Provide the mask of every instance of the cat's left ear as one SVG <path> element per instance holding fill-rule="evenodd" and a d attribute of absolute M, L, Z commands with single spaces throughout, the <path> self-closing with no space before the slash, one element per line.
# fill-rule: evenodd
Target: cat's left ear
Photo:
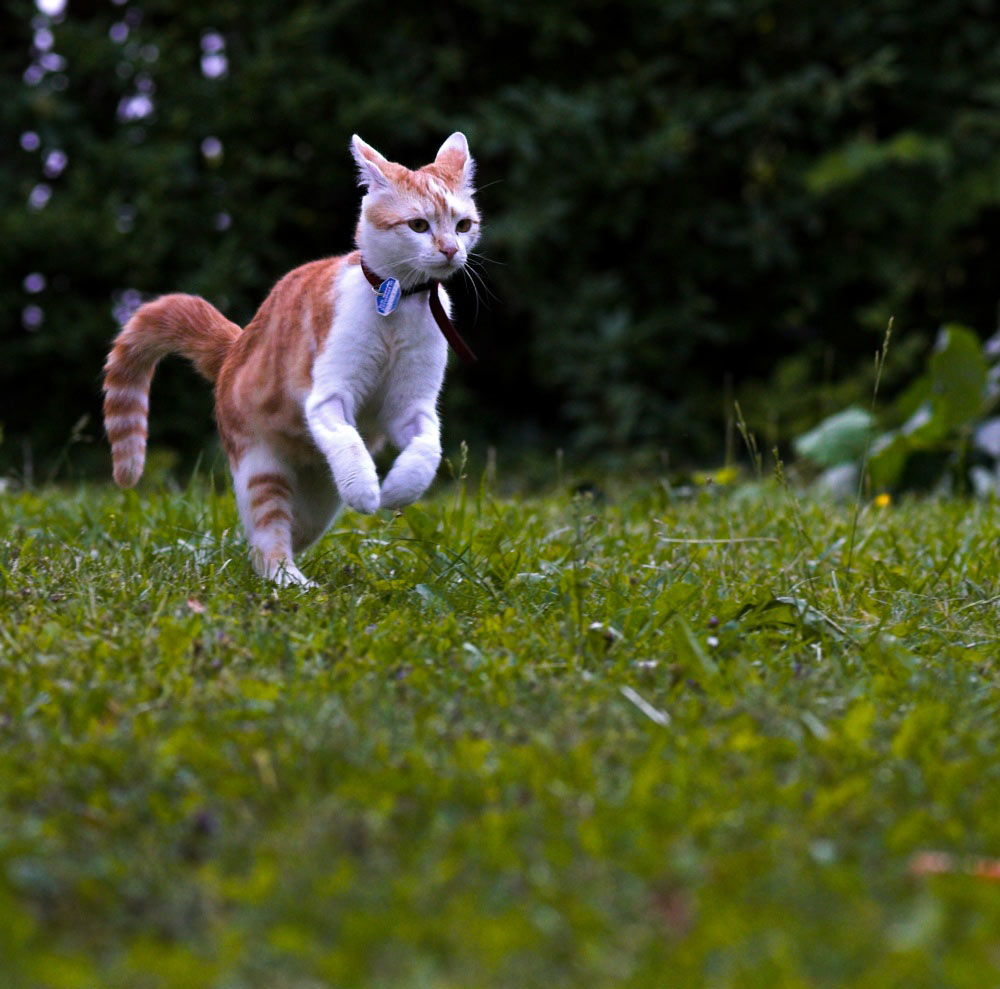
<path fill-rule="evenodd" d="M 471 191 L 475 170 L 475 163 L 470 153 L 467 139 L 462 132 L 455 132 L 443 143 L 436 156 L 435 162 L 455 174 L 456 178 L 455 184 L 458 189 Z"/>

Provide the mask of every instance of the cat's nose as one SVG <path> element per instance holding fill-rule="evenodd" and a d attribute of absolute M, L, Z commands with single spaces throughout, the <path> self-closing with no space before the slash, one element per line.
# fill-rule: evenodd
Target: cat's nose
<path fill-rule="evenodd" d="M 445 242 L 440 242 L 438 246 L 441 253 L 443 253 L 450 262 L 457 252 L 457 244 L 449 241 L 443 241 Z"/>

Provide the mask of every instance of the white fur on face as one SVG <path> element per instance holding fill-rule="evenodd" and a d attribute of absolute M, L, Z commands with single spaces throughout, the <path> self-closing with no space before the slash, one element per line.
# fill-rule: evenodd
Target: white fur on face
<path fill-rule="evenodd" d="M 466 265 L 469 254 L 479 239 L 479 218 L 475 205 L 471 200 L 447 192 L 444 198 L 447 207 L 435 209 L 431 203 L 413 197 L 384 192 L 370 193 L 363 200 L 358 242 L 368 265 L 380 275 L 398 277 L 405 287 L 430 279 L 446 280 Z M 367 207 L 373 204 L 407 219 L 384 229 L 369 221 L 366 215 Z M 408 219 L 425 219 L 430 228 L 423 232 L 414 231 L 409 225 Z M 456 226 L 463 218 L 471 221 L 470 230 L 463 232 L 457 231 Z M 455 249 L 451 259 L 442 251 L 442 247 Z"/>
<path fill-rule="evenodd" d="M 362 201 L 358 244 L 370 268 L 379 274 L 399 278 L 405 289 L 428 279 L 445 280 L 463 268 L 479 237 L 479 215 L 473 197 L 472 180 L 474 165 L 464 135 L 457 131 L 443 143 L 435 163 L 453 177 L 451 185 L 425 170 L 414 172 L 390 162 L 356 136 L 352 141 L 352 153 L 358 165 L 360 182 L 368 189 Z M 408 221 L 420 219 L 430 224 L 426 231 L 414 231 Z M 457 225 L 465 219 L 471 224 L 467 231 L 457 231 Z"/>

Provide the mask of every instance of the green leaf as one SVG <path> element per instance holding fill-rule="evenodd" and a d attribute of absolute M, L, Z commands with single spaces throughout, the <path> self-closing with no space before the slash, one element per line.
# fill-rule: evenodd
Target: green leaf
<path fill-rule="evenodd" d="M 874 490 L 884 490 L 893 487 L 901 475 L 911 448 L 907 438 L 894 431 L 882 435 L 876 441 L 866 467 Z"/>
<path fill-rule="evenodd" d="M 949 427 L 948 421 L 934 402 L 929 400 L 920 405 L 899 429 L 899 435 L 905 438 L 910 449 L 925 449 L 932 448 L 947 436 Z"/>
<path fill-rule="evenodd" d="M 831 467 L 858 460 L 863 454 L 874 428 L 873 416 L 865 410 L 852 406 L 823 420 L 817 427 L 795 439 L 793 444 L 797 453 L 821 467 Z"/>
<path fill-rule="evenodd" d="M 811 631 L 823 631 L 837 638 L 845 637 L 844 629 L 831 618 L 801 598 L 790 596 L 778 596 L 762 602 L 752 602 L 743 606 L 735 618 L 746 631 L 770 628 L 796 627 Z"/>
<path fill-rule="evenodd" d="M 978 338 L 969 329 L 953 324 L 943 328 L 928 362 L 928 374 L 912 384 L 897 405 L 910 413 L 898 430 L 885 433 L 876 440 L 868 464 L 868 470 L 874 489 L 893 488 L 899 481 L 912 454 L 923 451 L 946 451 L 953 430 L 970 424 L 981 415 L 984 407 L 988 368 Z"/>
<path fill-rule="evenodd" d="M 675 616 L 672 623 L 674 644 L 677 650 L 678 658 L 682 666 L 691 671 L 698 669 L 703 676 L 712 677 L 718 674 L 718 666 L 701 645 L 687 622 L 681 616 Z"/>
<path fill-rule="evenodd" d="M 949 428 L 966 425 L 983 412 L 987 367 L 979 340 L 972 330 L 952 323 L 942 329 L 929 362 L 932 401 L 936 415 L 940 414 Z"/>
<path fill-rule="evenodd" d="M 415 538 L 421 541 L 432 542 L 438 530 L 440 520 L 433 517 L 422 508 L 415 506 L 410 506 L 405 509 L 403 515 L 407 525 Z"/>
<path fill-rule="evenodd" d="M 905 166 L 928 165 L 940 168 L 949 164 L 952 152 L 941 138 L 933 138 L 911 131 L 904 131 L 885 141 L 878 142 L 865 137 L 850 141 L 819 159 L 806 173 L 805 180 L 808 188 L 815 193 L 822 195 L 839 188 L 858 182 L 870 173 L 890 165 Z"/>

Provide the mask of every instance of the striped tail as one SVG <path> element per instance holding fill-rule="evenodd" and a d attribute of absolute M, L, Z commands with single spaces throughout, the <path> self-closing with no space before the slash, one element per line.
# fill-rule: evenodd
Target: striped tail
<path fill-rule="evenodd" d="M 199 297 L 182 294 L 171 294 L 144 305 L 134 314 L 118 335 L 106 361 L 104 387 L 104 423 L 112 450 L 114 479 L 120 487 L 132 487 L 142 474 L 145 458 L 150 385 L 157 362 L 167 354 L 176 353 L 189 359 L 200 374 L 210 381 L 215 380 L 231 345 L 241 332 L 240 327 L 226 319 L 215 307 Z"/>

